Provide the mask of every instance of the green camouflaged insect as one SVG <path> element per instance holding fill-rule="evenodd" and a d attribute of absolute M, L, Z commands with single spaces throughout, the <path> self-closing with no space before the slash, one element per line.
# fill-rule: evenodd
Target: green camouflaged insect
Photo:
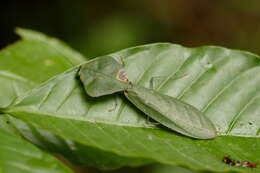
<path fill-rule="evenodd" d="M 167 127 L 184 135 L 200 139 L 208 139 L 216 137 L 216 131 L 214 126 L 210 120 L 206 117 L 198 110 L 194 107 L 190 105 L 172 97 L 165 95 L 155 91 L 155 90 L 146 88 L 141 86 L 135 85 L 129 81 L 123 68 L 123 65 L 117 62 L 116 60 L 109 56 L 104 56 L 91 61 L 81 66 L 81 68 L 79 72 L 80 78 L 88 95 L 93 97 L 97 97 L 123 91 L 126 98 L 130 100 L 135 106 L 147 115 L 161 124 Z"/>

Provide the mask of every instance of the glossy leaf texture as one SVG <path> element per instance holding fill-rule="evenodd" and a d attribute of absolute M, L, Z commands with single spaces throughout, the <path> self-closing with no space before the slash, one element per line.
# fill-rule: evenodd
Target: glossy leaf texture
<path fill-rule="evenodd" d="M 0 51 L 0 80 L 1 84 L 0 89 L 0 108 L 6 107 L 15 101 L 16 97 L 24 94 L 34 87 L 45 81 L 53 76 L 58 74 L 75 65 L 85 62 L 86 58 L 70 48 L 60 41 L 54 38 L 47 37 L 41 33 L 25 29 L 18 29 L 18 35 L 22 36 L 22 40 L 20 40 Z M 151 162 L 147 160 L 136 158 L 128 158 L 120 156 L 110 152 L 107 152 L 75 142 L 75 141 L 56 136 L 50 132 L 39 128 L 37 129 L 26 122 L 7 115 L 0 115 L 0 129 L 3 129 L 11 133 L 21 136 L 45 150 L 54 153 L 62 155 L 67 159 L 74 163 L 86 166 L 94 166 L 103 169 L 114 169 L 125 165 L 136 166 Z"/>
<path fill-rule="evenodd" d="M 59 160 L 48 154 L 40 150 L 32 144 L 26 141 L 20 137 L 12 134 L 0 129 L 0 172 L 7 173 L 12 173 L 16 172 L 23 173 L 42 173 L 46 172 L 51 173 L 73 173 L 70 169 L 64 166 Z"/>
<path fill-rule="evenodd" d="M 235 160 L 255 162 L 260 162 L 259 115 L 259 86 L 260 79 L 258 74 L 260 69 L 259 64 L 259 57 L 253 54 L 241 51 L 225 49 L 220 47 L 208 46 L 196 48 L 187 48 L 172 44 L 152 44 L 128 49 L 110 55 L 118 60 L 123 56 L 126 65 L 125 69 L 130 80 L 140 85 L 147 87 L 152 77 L 163 76 L 165 80 L 160 83 L 155 89 L 161 93 L 175 97 L 194 106 L 203 112 L 213 122 L 221 136 L 213 140 L 195 140 L 161 128 L 146 120 L 146 116 L 129 103 L 120 95 L 115 95 L 97 98 L 91 98 L 86 95 L 78 77 L 79 67 L 73 68 L 43 84 L 17 100 L 15 105 L 9 107 L 7 112 L 32 124 L 36 127 L 45 129 L 57 135 L 97 149 L 127 158 L 142 158 L 170 165 L 181 165 L 196 170 L 206 170 L 218 172 L 234 171 L 241 172 L 260 172 L 260 167 L 254 169 L 228 166 L 221 161 L 226 155 Z"/>

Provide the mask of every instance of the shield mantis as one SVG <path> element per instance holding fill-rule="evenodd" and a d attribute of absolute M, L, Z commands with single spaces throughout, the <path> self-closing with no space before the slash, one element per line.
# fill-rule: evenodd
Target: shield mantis
<path fill-rule="evenodd" d="M 117 62 L 114 58 L 109 56 L 97 58 L 81 66 L 79 73 L 80 79 L 84 86 L 85 91 L 89 96 L 96 97 L 111 94 L 118 92 L 124 92 L 125 97 L 139 109 L 148 116 L 154 120 L 170 129 L 190 137 L 200 139 L 208 139 L 213 138 L 217 136 L 215 127 L 209 119 L 200 111 L 194 107 L 173 97 L 168 96 L 160 93 L 152 89 L 146 88 L 142 86 L 136 85 L 129 81 L 125 72 L 124 67 L 121 63 Z"/>

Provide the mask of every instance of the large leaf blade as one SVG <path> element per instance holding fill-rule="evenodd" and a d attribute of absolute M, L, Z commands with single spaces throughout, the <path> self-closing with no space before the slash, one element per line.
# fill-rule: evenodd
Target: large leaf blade
<path fill-rule="evenodd" d="M 105 151 L 115 153 L 120 156 L 145 158 L 167 164 L 171 164 L 184 165 L 197 170 L 208 170 L 221 172 L 225 171 L 258 172 L 260 168 L 252 169 L 236 167 L 231 167 L 222 163 L 223 157 L 228 155 L 235 159 L 244 161 L 259 162 L 259 138 L 250 138 L 226 136 L 220 137 L 214 140 L 203 141 L 190 139 L 168 131 L 162 130 L 147 122 L 145 116 L 124 100 L 119 96 L 114 96 L 92 99 L 86 96 L 77 78 L 78 66 L 54 78 L 46 83 L 35 89 L 29 94 L 18 101 L 8 112 L 31 123 L 40 128 L 46 129 L 60 136 L 71 139 L 89 146 Z M 149 85 L 149 80 L 155 76 L 166 76 L 167 80 L 157 90 L 162 93 L 177 97 L 193 105 L 201 110 L 210 103 L 210 100 L 214 99 L 232 79 L 238 76 L 240 77 L 256 69 L 251 75 L 256 75 L 255 73 L 259 68 L 259 57 L 255 55 L 238 51 L 233 51 L 218 47 L 203 47 L 195 49 L 189 49 L 177 45 L 165 44 L 156 44 L 128 49 L 111 55 L 118 59 L 122 56 L 125 58 L 126 70 L 130 80 L 145 86 Z M 207 110 L 206 114 L 218 128 L 219 132 L 225 135 L 239 135 L 231 131 L 227 133 L 225 127 L 215 120 Z M 252 137 L 258 137 L 259 134 L 253 129 L 247 129 L 248 134 Z M 182 75 L 186 73 L 192 78 L 181 78 L 176 81 L 176 76 Z M 251 118 L 255 124 L 259 123 L 254 113 Z M 229 118 L 234 116 L 228 114 L 229 112 L 224 111 L 220 112 Z M 253 77 L 249 77 L 250 86 L 254 85 L 259 86 L 257 82 L 250 83 Z M 230 99 L 222 100 L 231 106 L 233 102 L 229 103 Z M 257 94 L 258 88 L 250 92 Z M 255 106 L 253 111 L 257 112 L 259 108 Z M 208 91 L 208 96 L 201 91 Z M 239 104 L 236 109 L 242 109 Z M 215 106 L 216 111 L 221 111 L 221 107 L 217 110 Z M 226 150 L 227 145 L 231 150 Z M 215 85 L 219 82 L 221 85 Z M 250 90 L 249 86 L 246 90 Z M 240 94 L 244 92 L 237 92 Z"/>
<path fill-rule="evenodd" d="M 155 129 L 140 128 L 123 126 L 108 125 L 108 124 L 79 121 L 68 119 L 64 120 L 64 117 L 55 117 L 51 115 L 28 112 L 20 110 L 16 112 L 12 112 L 12 115 L 16 116 L 35 125 L 35 127 L 46 129 L 58 135 L 98 149 L 104 151 L 114 153 L 122 157 L 139 158 L 144 158 L 166 164 L 185 166 L 195 170 L 207 170 L 219 172 L 229 171 L 252 172 L 258 172 L 260 168 L 252 169 L 236 167 L 231 167 L 223 163 L 222 160 L 224 156 L 230 156 L 237 160 L 245 160 L 253 162 L 259 162 L 259 150 L 257 150 L 259 141 L 255 138 L 229 137 L 218 137 L 217 139 L 208 141 L 202 140 L 195 141 L 191 139 L 179 136 L 171 132 Z M 230 149 L 226 150 L 227 145 Z"/>

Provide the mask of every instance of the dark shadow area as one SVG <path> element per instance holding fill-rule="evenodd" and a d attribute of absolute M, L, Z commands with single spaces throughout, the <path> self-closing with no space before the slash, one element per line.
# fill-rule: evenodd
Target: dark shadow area
<path fill-rule="evenodd" d="M 55 1 L 45 0 L 34 1 L 32 0 L 23 1 L 13 0 L 2 0 L 0 7 L 1 20 L 0 45 L 1 48 L 11 43 L 18 38 L 14 33 L 14 28 L 18 26 L 37 30 L 61 39 L 84 54 L 88 57 L 95 57 L 119 50 L 127 47 L 154 42 L 171 42 L 181 44 L 187 46 L 214 45 L 219 45 L 231 48 L 248 50 L 256 53 L 260 53 L 260 46 L 259 42 L 260 34 L 260 2 L 255 0 L 248 2 L 240 0 L 236 1 L 232 0 L 228 1 L 222 0 L 218 1 L 200 0 L 153 0 L 133 1 L 129 0 L 121 1 L 117 0 L 109 1 L 79 0 L 75 1 L 69 0 L 64 1 L 60 0 Z"/>

